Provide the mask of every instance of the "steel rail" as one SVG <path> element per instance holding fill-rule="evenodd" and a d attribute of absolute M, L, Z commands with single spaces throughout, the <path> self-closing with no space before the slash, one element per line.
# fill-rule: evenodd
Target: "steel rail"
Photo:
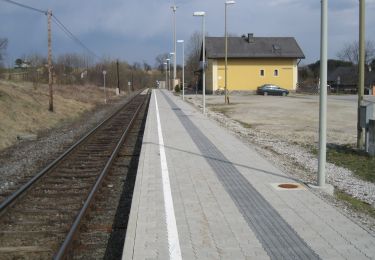
<path fill-rule="evenodd" d="M 28 182 L 23 185 L 16 191 L 11 195 L 4 200 L 0 205 L 0 217 L 5 211 L 5 209 L 9 207 L 19 196 L 23 194 L 37 181 L 48 172 L 52 169 L 66 157 L 74 150 L 91 136 L 101 127 L 120 112 L 123 109 L 141 93 L 140 91 L 132 97 L 129 101 L 111 115 L 105 119 L 97 126 L 80 139 L 61 155 L 42 170 L 38 174 L 31 178 Z"/>
<path fill-rule="evenodd" d="M 76 235 L 81 223 L 97 192 L 100 187 L 103 180 L 108 173 L 113 163 L 119 152 L 121 147 L 131 128 L 141 109 L 145 102 L 144 102 L 139 105 L 132 118 L 129 124 L 123 133 L 121 137 L 104 168 L 98 178 L 87 198 L 85 202 L 77 216 L 63 243 L 53 258 L 56 260 L 65 259 L 67 253 L 71 246 L 75 236 Z"/>

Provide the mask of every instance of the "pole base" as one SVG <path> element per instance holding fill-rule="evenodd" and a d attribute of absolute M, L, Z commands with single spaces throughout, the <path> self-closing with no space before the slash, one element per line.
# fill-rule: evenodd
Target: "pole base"
<path fill-rule="evenodd" d="M 308 188 L 309 187 L 312 189 L 318 190 L 323 192 L 329 195 L 333 196 L 334 194 L 334 186 L 330 185 L 331 184 L 326 184 L 323 186 L 319 186 L 311 184 L 308 184 Z"/>

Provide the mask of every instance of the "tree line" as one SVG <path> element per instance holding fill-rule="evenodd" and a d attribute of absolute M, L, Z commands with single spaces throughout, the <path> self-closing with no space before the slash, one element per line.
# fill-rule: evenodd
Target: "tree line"
<path fill-rule="evenodd" d="M 161 81 L 165 80 L 166 69 L 164 64 L 169 56 L 168 52 L 156 56 L 154 67 L 143 60 L 143 63 L 135 62 L 131 64 L 125 61 L 118 61 L 119 72 L 117 76 L 117 61 L 107 58 L 95 63 L 90 57 L 81 54 L 71 53 L 56 56 L 53 60 L 54 81 L 58 84 L 92 84 L 100 86 L 103 84 L 103 70 L 107 70 L 106 81 L 108 87 L 117 87 L 118 79 L 120 83 L 120 89 L 129 90 L 128 82 L 131 83 L 131 89 L 137 89 L 145 87 L 154 87 L 157 81 Z M 185 63 L 185 83 L 187 87 L 197 85 L 200 54 L 202 43 L 202 36 L 200 32 L 194 32 L 191 36 L 187 43 Z M 15 66 L 14 70 L 27 71 L 28 75 L 27 79 L 37 83 L 47 83 L 48 78 L 47 59 L 44 55 L 33 54 L 19 58 L 15 62 Z M 359 62 L 358 42 L 352 43 L 348 43 L 336 54 L 337 60 L 329 60 L 327 69 L 331 70 L 341 66 L 355 66 Z M 318 61 L 301 68 L 301 80 L 316 80 L 319 76 L 320 63 Z M 369 40 L 366 44 L 366 66 L 371 69 L 375 70 L 375 43 Z M 4 56 L 8 45 L 8 39 L 0 37 L 0 68 L 3 67 Z M 177 78 L 182 78 L 182 65 L 176 65 Z"/>
<path fill-rule="evenodd" d="M 53 58 L 53 78 L 54 84 L 65 85 L 81 85 L 90 84 L 99 86 L 103 85 L 104 78 L 103 71 L 106 71 L 106 87 L 115 88 L 119 85 L 121 91 L 132 91 L 148 87 L 155 87 L 156 81 L 162 78 L 161 74 L 145 61 L 141 63 L 135 62 L 131 64 L 126 61 L 104 58 L 96 62 L 90 57 L 86 55 L 75 53 L 65 53 L 57 56 Z M 5 69 L 3 64 L 8 42 L 7 38 L 0 38 L 0 72 L 9 77 L 13 74 L 22 75 L 22 80 L 29 81 L 38 84 L 48 84 L 48 76 L 47 57 L 40 54 L 29 54 L 16 59 L 12 68 Z"/>

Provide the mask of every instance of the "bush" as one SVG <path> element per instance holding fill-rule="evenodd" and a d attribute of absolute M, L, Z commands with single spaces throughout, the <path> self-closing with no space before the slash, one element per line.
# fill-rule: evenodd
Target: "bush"
<path fill-rule="evenodd" d="M 176 85 L 174 89 L 175 91 L 175 92 L 179 93 L 180 92 L 180 88 L 179 85 Z"/>

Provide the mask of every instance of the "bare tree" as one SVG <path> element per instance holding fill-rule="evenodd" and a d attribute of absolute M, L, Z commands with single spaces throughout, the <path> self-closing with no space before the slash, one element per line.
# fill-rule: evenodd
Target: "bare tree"
<path fill-rule="evenodd" d="M 1 66 L 4 58 L 4 56 L 8 43 L 8 39 L 4 38 L 0 38 L 0 64 Z"/>
<path fill-rule="evenodd" d="M 202 45 L 202 35 L 200 32 L 196 31 L 191 36 L 187 46 L 187 51 L 186 70 L 185 68 L 187 81 L 193 82 L 192 81 L 194 78 L 194 72 L 199 69 L 199 64 L 200 56 Z"/>
<path fill-rule="evenodd" d="M 165 69 L 164 62 L 166 62 L 166 60 L 169 56 L 168 52 L 163 54 L 159 54 L 155 59 L 156 60 L 155 67 L 156 68 L 162 73 L 163 73 Z"/>
<path fill-rule="evenodd" d="M 143 61 L 143 67 L 144 71 L 148 72 L 152 70 L 151 64 L 150 66 L 146 61 Z"/>
<path fill-rule="evenodd" d="M 40 67 L 44 67 L 47 63 L 47 58 L 40 54 L 36 53 L 35 53 L 22 57 L 22 58 L 30 63 L 31 67 L 39 68 Z"/>
<path fill-rule="evenodd" d="M 359 45 L 358 41 L 354 41 L 356 42 L 346 44 L 343 49 L 338 52 L 337 56 L 339 59 L 351 62 L 354 64 L 358 64 L 359 60 Z M 365 51 L 365 62 L 366 64 L 370 64 L 375 58 L 375 43 L 372 41 L 368 41 L 366 42 Z"/>

